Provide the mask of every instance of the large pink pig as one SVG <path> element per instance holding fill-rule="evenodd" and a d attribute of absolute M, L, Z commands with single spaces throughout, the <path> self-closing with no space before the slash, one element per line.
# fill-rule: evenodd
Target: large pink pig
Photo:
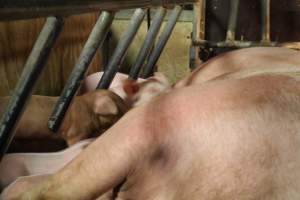
<path fill-rule="evenodd" d="M 79 156 L 63 169 L 48 178 L 40 184 L 23 189 L 24 193 L 20 195 L 9 193 L 10 199 L 20 200 L 59 199 L 86 200 L 99 198 L 107 200 L 112 199 L 124 200 L 133 199 L 151 200 L 156 199 L 171 200 L 230 200 L 234 199 L 245 200 L 253 199 L 276 200 L 286 199 L 293 200 L 298 200 L 300 195 L 300 81 L 297 72 L 287 69 L 285 74 L 269 73 L 265 71 L 261 74 L 257 73 L 248 77 L 217 80 L 173 90 L 159 97 L 147 104 L 131 110 L 111 128 L 83 151 Z"/>
<path fill-rule="evenodd" d="M 201 86 L 195 85 L 184 89 L 176 90 L 157 99 L 149 105 L 143 106 L 129 113 L 132 118 L 126 117 L 118 123 L 117 127 L 108 131 L 106 138 L 91 147 L 69 166 L 40 186 L 35 192 L 51 186 L 52 190 L 36 196 L 30 196 L 35 194 L 29 193 L 28 199 L 56 198 L 61 199 L 94 199 L 95 194 L 103 193 L 105 189 L 93 188 L 92 184 L 96 184 L 102 188 L 113 187 L 119 181 L 111 181 L 110 178 L 119 180 L 125 176 L 126 180 L 119 190 L 102 195 L 99 199 L 126 199 L 130 198 L 143 199 L 226 199 L 299 199 L 299 148 L 299 138 L 298 129 L 299 111 L 291 108 L 299 108 L 299 85 L 298 78 L 294 76 L 299 74 L 299 70 L 296 65 L 276 69 L 268 66 L 262 67 L 254 66 L 250 69 L 241 70 L 231 74 L 226 74 L 210 83 L 206 83 Z M 89 181 L 84 176 L 95 177 L 87 186 L 89 191 L 73 194 L 77 186 L 76 182 L 85 184 Z M 14 188 L 29 187 L 33 184 L 26 181 L 20 181 L 20 185 L 16 184 L 9 188 L 8 197 L 17 195 Z M 76 178 L 72 185 L 66 185 L 60 191 L 58 184 L 69 181 L 65 180 L 80 171 L 83 175 Z M 127 137 L 123 134 L 115 132 L 119 129 L 131 134 Z M 104 159 L 102 163 L 94 162 L 94 156 Z M 115 155 L 110 157 L 101 153 L 102 150 Z M 114 148 L 110 148 L 110 142 L 118 145 Z M 99 148 L 99 144 L 104 144 L 105 148 Z M 83 166 L 83 171 L 75 166 Z M 130 151 L 129 156 L 123 149 Z M 119 134 L 124 140 L 118 139 Z M 98 177 L 104 182 L 97 181 Z M 116 156 L 120 161 L 114 160 Z M 187 101 L 191 104 L 186 106 Z"/>

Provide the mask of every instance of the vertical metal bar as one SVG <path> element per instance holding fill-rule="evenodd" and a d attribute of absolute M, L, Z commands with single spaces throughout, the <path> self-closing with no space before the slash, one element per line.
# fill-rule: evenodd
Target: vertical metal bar
<path fill-rule="evenodd" d="M 262 29 L 261 27 L 262 33 L 262 42 L 270 42 L 270 0 L 262 0 L 261 3 L 262 3 L 261 8 L 262 6 Z"/>
<path fill-rule="evenodd" d="M 52 131 L 57 132 L 62 122 L 70 104 L 71 104 L 72 100 L 76 93 L 84 77 L 93 58 L 96 53 L 97 49 L 102 45 L 105 39 L 114 18 L 114 13 L 103 11 L 101 15 L 95 25 L 89 37 L 73 70 L 54 109 L 48 123 L 48 126 Z"/>
<path fill-rule="evenodd" d="M 193 70 L 197 67 L 200 62 L 201 64 L 200 56 L 199 58 L 200 47 L 193 44 L 193 41 L 196 41 L 201 39 L 204 40 L 205 24 L 205 7 L 206 1 L 204 0 L 199 0 L 198 2 L 193 5 L 193 27 L 191 39 L 189 66 L 191 70 Z"/>
<path fill-rule="evenodd" d="M 160 36 L 156 46 L 154 50 L 151 54 L 147 63 L 144 69 L 143 76 L 141 77 L 146 78 L 147 78 L 152 74 L 154 67 L 156 64 L 167 42 L 170 37 L 172 32 L 181 13 L 182 9 L 182 7 L 180 6 L 175 6 L 165 27 L 161 35 Z"/>
<path fill-rule="evenodd" d="M 140 26 L 143 20 L 146 13 L 146 11 L 142 9 L 136 9 L 131 19 L 130 24 L 127 31 L 122 37 L 119 42 L 109 63 L 105 70 L 103 75 L 97 87 L 97 88 L 104 89 L 108 89 L 112 81 L 118 70 L 118 69 L 122 62 L 124 57 Z"/>
<path fill-rule="evenodd" d="M 35 44 L 28 58 L 21 76 L 16 87 L 8 106 L 1 120 L 0 131 L 0 161 L 7 150 L 13 138 L 17 123 L 20 118 L 25 106 L 38 79 L 44 67 L 52 47 L 62 28 L 63 24 L 63 20 L 59 18 L 53 17 L 48 17 L 45 24 L 35 43 Z"/>
<path fill-rule="evenodd" d="M 239 0 L 231 0 L 230 4 L 231 4 L 230 14 L 229 19 L 227 30 L 226 41 L 234 41 L 235 39 L 236 28 L 239 6 Z"/>
<path fill-rule="evenodd" d="M 139 75 L 141 69 L 147 57 L 150 53 L 153 46 L 155 42 L 155 40 L 158 34 L 163 21 L 167 11 L 165 8 L 162 7 L 157 10 L 152 23 L 139 53 L 138 55 L 135 63 L 131 69 L 130 74 L 129 72 L 129 77 L 133 79 L 137 79 Z"/>
<path fill-rule="evenodd" d="M 203 1 L 199 3 L 203 3 L 201 5 L 201 14 L 200 18 L 199 31 L 199 38 L 205 40 L 205 34 L 206 22 L 205 24 L 206 20 L 206 0 L 201 0 Z"/>

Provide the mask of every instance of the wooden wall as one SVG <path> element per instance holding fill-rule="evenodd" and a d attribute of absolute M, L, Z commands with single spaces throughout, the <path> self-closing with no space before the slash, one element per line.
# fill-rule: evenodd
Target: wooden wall
<path fill-rule="evenodd" d="M 97 19 L 98 14 L 85 14 L 66 18 L 64 28 L 55 45 L 51 52 L 47 65 L 39 80 L 35 93 L 43 95 L 59 95 L 72 69 L 91 30 Z M 44 19 L 35 19 L 31 20 L 16 21 L 4 22 L 0 22 L 0 96 L 9 95 L 15 86 L 21 74 L 23 67 L 35 41 L 45 21 Z M 102 68 L 101 53 L 98 52 L 90 67 L 90 72 L 94 72 L 98 71 Z"/>
<path fill-rule="evenodd" d="M 192 31 L 192 22 L 182 21 L 177 23 L 171 36 L 158 62 L 158 71 L 163 72 L 173 84 L 175 82 L 189 72 L 189 50 L 191 41 L 190 39 L 190 35 Z M 137 55 L 146 36 L 147 32 L 147 23 L 143 22 L 141 27 L 133 42 L 130 47 L 124 63 L 121 70 L 123 72 L 128 72 L 130 67 L 134 64 Z M 122 34 L 126 29 L 128 27 L 129 21 L 125 20 L 115 20 L 112 27 L 113 33 L 113 43 L 119 40 Z M 166 23 L 164 22 L 161 29 L 162 30 Z"/>

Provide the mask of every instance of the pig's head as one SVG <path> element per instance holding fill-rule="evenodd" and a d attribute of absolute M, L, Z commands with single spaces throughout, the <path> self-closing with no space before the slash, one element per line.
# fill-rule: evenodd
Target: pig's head
<path fill-rule="evenodd" d="M 98 136 L 111 126 L 127 112 L 128 107 L 122 99 L 117 95 L 110 91 L 104 90 L 96 90 L 75 98 L 66 116 L 60 131 L 61 136 L 66 140 L 69 145 L 75 144 L 79 141 L 87 138 L 94 137 Z"/>
<path fill-rule="evenodd" d="M 133 107 L 139 106 L 144 104 L 150 101 L 157 96 L 167 91 L 171 88 L 171 85 L 167 78 L 162 73 L 156 72 L 153 77 L 151 77 L 141 82 L 137 82 L 133 80 L 128 79 L 124 81 L 123 85 L 123 89 L 125 92 L 127 97 L 126 98 L 126 102 L 127 102 Z"/>

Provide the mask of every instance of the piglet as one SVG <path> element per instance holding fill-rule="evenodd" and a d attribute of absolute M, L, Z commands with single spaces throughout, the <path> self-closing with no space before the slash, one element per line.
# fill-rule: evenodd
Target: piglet
<path fill-rule="evenodd" d="M 117 95 L 110 91 L 104 90 L 96 90 L 74 98 L 73 102 L 67 113 L 60 129 L 57 134 L 52 133 L 48 128 L 47 124 L 51 113 L 59 97 L 35 96 L 37 95 L 32 96 L 18 125 L 16 132 L 15 139 L 63 139 L 70 145 L 74 144 L 81 140 L 92 137 L 99 134 L 112 125 L 122 116 L 127 112 L 128 107 L 122 99 Z M 0 115 L 9 101 L 9 97 L 0 98 Z"/>

